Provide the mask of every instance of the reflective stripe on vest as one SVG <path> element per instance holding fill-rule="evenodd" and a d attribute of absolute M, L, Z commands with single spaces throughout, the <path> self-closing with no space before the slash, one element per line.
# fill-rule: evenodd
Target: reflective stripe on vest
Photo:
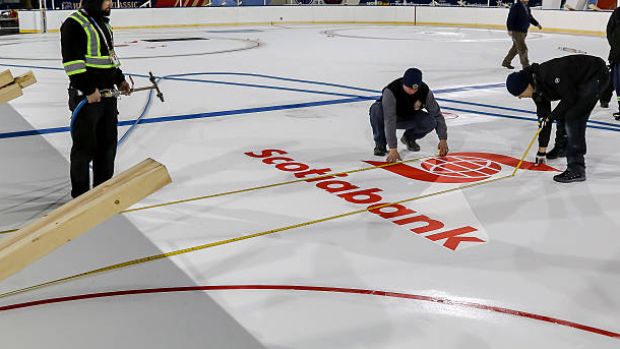
<path fill-rule="evenodd" d="M 81 60 L 78 60 L 74 61 L 63 63 L 64 69 L 68 76 L 72 75 L 86 72 L 86 68 L 85 61 Z"/>
<path fill-rule="evenodd" d="M 85 57 L 86 61 L 86 66 L 90 67 L 101 68 L 109 68 L 114 67 L 109 57 L 110 56 L 101 56 L 97 57 L 87 56 Z"/>
<path fill-rule="evenodd" d="M 115 64 L 109 56 L 101 56 L 101 40 L 105 40 L 105 37 L 101 38 L 98 31 L 92 23 L 79 11 L 68 17 L 79 23 L 85 31 L 87 38 L 87 51 L 85 57 L 85 66 L 93 68 L 110 68 L 119 67 L 120 63 Z"/>

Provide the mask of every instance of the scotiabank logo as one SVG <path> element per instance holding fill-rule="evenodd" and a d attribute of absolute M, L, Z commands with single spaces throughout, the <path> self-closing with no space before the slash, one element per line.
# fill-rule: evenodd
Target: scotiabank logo
<path fill-rule="evenodd" d="M 362 205 L 369 212 L 381 218 L 453 251 L 469 247 L 482 245 L 488 241 L 488 236 L 483 228 L 476 228 L 470 225 L 460 226 L 450 222 L 445 223 L 444 219 L 456 219 L 445 216 L 441 218 L 437 217 L 435 213 L 423 213 L 412 209 L 404 205 L 393 203 L 398 200 L 383 199 L 383 189 L 377 188 L 363 188 L 349 181 L 341 180 L 349 174 L 333 174 L 331 168 L 311 168 L 311 166 L 295 160 L 285 150 L 273 149 L 267 149 L 255 152 L 246 152 L 245 155 L 255 159 L 259 159 L 264 163 L 284 172 L 288 172 L 326 192 L 355 205 Z M 437 178 L 435 177 L 426 177 L 430 170 L 441 171 L 442 175 L 435 174 L 435 176 L 443 177 L 444 170 L 440 170 L 432 163 L 428 163 L 423 178 Z M 455 154 L 451 158 L 457 158 L 466 159 L 464 154 Z M 465 215 L 467 220 L 477 221 L 473 215 Z M 485 173 L 485 176 L 491 176 L 492 172 L 483 172 L 476 168 L 475 172 Z M 487 165 L 495 172 L 497 165 Z M 404 174 L 421 173 L 417 171 L 410 171 Z M 466 156 L 485 159 L 479 156 L 466 155 Z M 468 176 L 473 176 L 470 171 L 466 171 Z M 413 178 L 418 179 L 416 174 Z"/>
<path fill-rule="evenodd" d="M 411 179 L 429 182 L 452 183 L 464 183 L 481 181 L 489 179 L 503 170 L 503 165 L 516 168 L 520 160 L 515 158 L 502 155 L 484 153 L 465 152 L 461 153 L 453 153 L 448 156 L 429 159 L 421 163 L 416 168 L 416 165 L 400 164 L 384 167 L 381 168 L 383 169 Z M 552 167 L 545 165 L 536 165 L 535 163 L 524 161 L 519 169 L 535 171 L 560 171 Z M 365 161 L 367 163 L 374 166 L 378 166 L 386 164 L 385 162 Z"/>

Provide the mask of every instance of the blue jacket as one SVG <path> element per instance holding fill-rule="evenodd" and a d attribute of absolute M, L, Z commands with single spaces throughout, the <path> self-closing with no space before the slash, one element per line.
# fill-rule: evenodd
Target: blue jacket
<path fill-rule="evenodd" d="M 507 22 L 507 31 L 527 32 L 530 25 L 530 23 L 536 26 L 539 25 L 538 21 L 532 16 L 530 8 L 521 1 L 517 0 L 511 7 L 508 15 Z"/>

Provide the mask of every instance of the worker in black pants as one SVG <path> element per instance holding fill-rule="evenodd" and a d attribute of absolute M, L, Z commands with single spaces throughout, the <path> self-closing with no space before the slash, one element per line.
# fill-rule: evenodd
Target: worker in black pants
<path fill-rule="evenodd" d="M 585 134 L 587 121 L 592 111 L 601 97 L 606 91 L 610 77 L 610 73 L 604 60 L 598 57 L 586 55 L 572 55 L 551 60 L 540 64 L 534 64 L 523 70 L 509 75 L 506 82 L 506 87 L 511 94 L 519 98 L 532 98 L 536 104 L 538 117 L 541 124 L 547 124 L 554 120 L 564 120 L 567 137 L 567 155 L 568 169 L 561 174 L 554 176 L 554 181 L 566 183 L 586 180 L 585 164 L 586 144 Z M 545 126 L 541 132 L 541 137 L 549 137 L 551 127 Z M 551 110 L 551 101 L 560 101 L 555 109 Z M 539 152 L 538 157 L 543 156 Z"/>
<path fill-rule="evenodd" d="M 72 188 L 71 194 L 74 198 L 90 190 L 89 163 L 93 162 L 93 186 L 99 185 L 112 177 L 114 173 L 114 161 L 116 153 L 118 112 L 116 98 L 118 94 L 116 87 L 124 94 L 130 94 L 130 88 L 120 68 L 120 63 L 114 51 L 114 43 L 112 29 L 108 22 L 112 4 L 112 0 L 83 0 L 81 9 L 68 17 L 61 27 L 61 43 L 64 68 L 70 80 L 69 97 L 69 107 L 72 112 L 83 99 L 88 100 L 74 117 L 71 134 L 73 141 L 70 158 L 71 164 L 70 172 Z"/>
<path fill-rule="evenodd" d="M 608 42 L 610 46 L 609 62 L 611 66 L 613 83 L 616 92 L 619 109 L 620 109 L 620 8 L 616 8 L 611 15 L 608 22 L 606 31 Z M 620 111 L 613 113 L 613 117 L 617 120 L 620 120 Z"/>
<path fill-rule="evenodd" d="M 72 196 L 77 197 L 90 189 L 89 170 L 89 162 L 93 162 L 93 188 L 111 178 L 114 173 L 114 162 L 116 154 L 118 133 L 117 128 L 118 119 L 117 102 L 115 97 L 101 99 L 99 103 L 87 103 L 80 111 L 75 121 L 72 134 L 73 142 L 70 157 L 71 166 L 70 170 L 72 187 Z"/>

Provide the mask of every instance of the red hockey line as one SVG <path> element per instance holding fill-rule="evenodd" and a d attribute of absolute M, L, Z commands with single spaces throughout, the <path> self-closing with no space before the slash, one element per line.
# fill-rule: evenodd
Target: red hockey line
<path fill-rule="evenodd" d="M 613 338 L 620 339 L 620 334 L 573 322 L 536 314 L 495 306 L 436 297 L 410 294 L 393 292 L 359 289 L 324 287 L 277 285 L 226 285 L 224 286 L 198 286 L 163 288 L 141 289 L 95 293 L 64 297 L 46 299 L 3 306 L 0 307 L 0 312 L 49 304 L 69 302 L 79 300 L 142 294 L 165 293 L 224 290 L 291 290 L 325 292 L 357 294 L 408 299 L 420 301 L 438 303 L 453 306 L 458 306 L 489 311 L 516 316 L 563 326 Z"/>

